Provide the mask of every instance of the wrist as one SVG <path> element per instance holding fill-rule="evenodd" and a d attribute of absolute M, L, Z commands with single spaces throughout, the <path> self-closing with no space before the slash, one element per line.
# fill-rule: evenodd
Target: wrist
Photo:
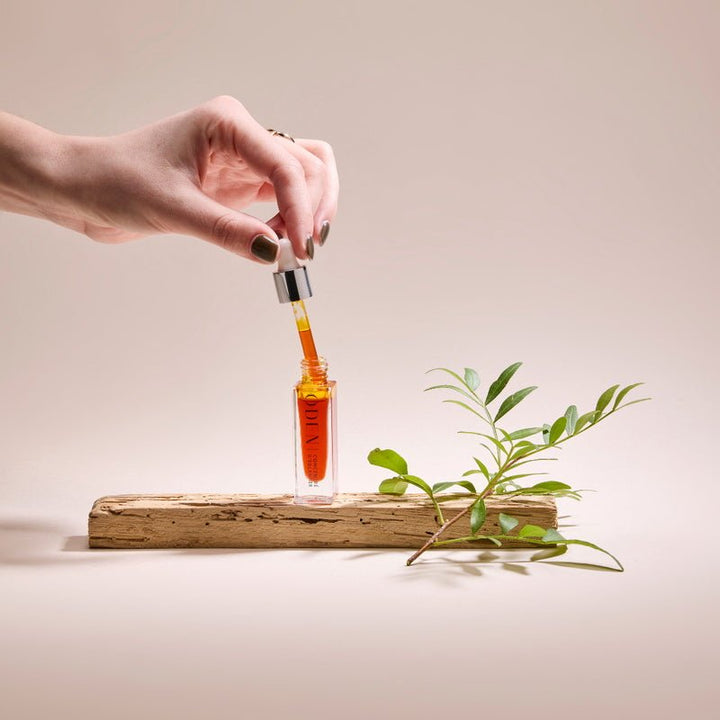
<path fill-rule="evenodd" d="M 57 214 L 64 166 L 70 153 L 69 138 L 52 132 L 34 124 L 6 113 L 0 113 L 0 208 L 38 217 L 52 217 Z"/>

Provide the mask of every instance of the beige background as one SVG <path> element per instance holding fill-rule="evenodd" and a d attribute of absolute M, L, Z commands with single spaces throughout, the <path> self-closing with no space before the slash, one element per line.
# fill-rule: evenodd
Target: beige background
<path fill-rule="evenodd" d="M 573 402 L 587 409 L 608 384 L 644 380 L 655 402 L 631 409 L 566 448 L 555 477 L 601 491 L 561 511 L 573 514 L 571 533 L 609 546 L 627 563 L 626 574 L 524 563 L 522 555 L 437 554 L 413 569 L 403 568 L 404 553 L 300 552 L 90 553 L 83 550 L 84 519 L 94 497 L 115 492 L 278 491 L 291 488 L 290 389 L 300 355 L 289 308 L 277 305 L 269 272 L 192 238 L 166 237 L 110 248 L 37 220 L 0 214 L 0 714 L 7 718 L 192 717 L 218 712 L 238 718 L 428 717 L 459 712 L 562 718 L 709 716 L 718 696 L 712 665 L 717 662 L 716 488 L 714 446 L 717 365 L 720 6 L 713 2 L 137 2 L 6 2 L 0 24 L 0 90 L 3 108 L 65 133 L 110 134 L 135 127 L 226 92 L 240 98 L 263 124 L 333 143 L 341 172 L 341 207 L 329 239 L 310 269 L 316 295 L 309 306 L 318 342 L 340 386 L 342 488 L 371 490 L 382 476 L 363 460 L 375 445 L 394 447 L 409 458 L 412 471 L 435 482 L 465 471 L 474 445 L 453 432 L 468 425 L 460 412 L 422 393 L 429 367 L 474 365 L 487 381 L 512 360 L 526 361 L 516 382 L 542 388 L 515 412 L 519 425 L 547 421 Z"/>

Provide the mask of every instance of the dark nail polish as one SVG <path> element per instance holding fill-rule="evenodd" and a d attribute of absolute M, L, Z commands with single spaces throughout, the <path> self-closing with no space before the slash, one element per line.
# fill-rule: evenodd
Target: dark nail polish
<path fill-rule="evenodd" d="M 279 248 L 279 244 L 265 234 L 259 234 L 252 239 L 250 249 L 253 256 L 266 263 L 272 263 L 276 261 Z"/>
<path fill-rule="evenodd" d="M 314 243 L 312 235 L 308 235 L 306 241 L 306 251 L 309 259 L 312 260 L 314 257 Z"/>
<path fill-rule="evenodd" d="M 319 241 L 322 247 L 325 243 L 329 234 L 330 229 L 330 225 L 329 221 L 324 221 L 321 226 Z"/>

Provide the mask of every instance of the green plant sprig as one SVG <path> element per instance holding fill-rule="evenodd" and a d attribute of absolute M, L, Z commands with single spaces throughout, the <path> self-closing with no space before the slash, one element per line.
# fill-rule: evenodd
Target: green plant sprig
<path fill-rule="evenodd" d="M 570 405 L 562 416 L 540 426 L 526 427 L 509 432 L 499 426 L 497 422 L 535 390 L 538 386 L 525 387 L 506 396 L 493 416 L 489 406 L 499 397 L 522 364 L 517 362 L 505 368 L 489 386 L 484 401 L 478 393 L 481 378 L 473 368 L 465 368 L 462 376 L 447 368 L 434 368 L 427 372 L 442 372 L 451 376 L 458 384 L 452 382 L 429 386 L 426 390 L 449 390 L 461 395 L 473 405 L 452 397 L 442 401 L 460 406 L 487 424 L 491 433 L 463 430 L 458 433 L 481 436 L 480 444 L 489 456 L 486 462 L 474 456 L 475 467 L 463 473 L 461 479 L 430 485 L 418 476 L 409 474 L 406 460 L 394 450 L 376 448 L 369 453 L 368 460 L 371 464 L 391 470 L 395 475 L 382 481 L 379 487 L 380 493 L 401 496 L 411 484 L 429 496 L 435 510 L 438 529 L 406 562 L 409 566 L 430 547 L 462 542 L 489 541 L 499 546 L 506 540 L 522 538 L 528 543 L 548 546 L 531 559 L 543 559 L 564 553 L 569 545 L 584 545 L 612 557 L 621 572 L 623 567 L 619 560 L 606 550 L 585 540 L 564 538 L 556 529 L 525 524 L 516 535 L 508 535 L 520 523 L 514 518 L 500 513 L 501 534 L 479 534 L 487 515 L 485 500 L 488 496 L 548 495 L 579 500 L 583 491 L 556 480 L 542 481 L 529 486 L 517 483 L 521 479 L 548 474 L 537 472 L 510 472 L 531 463 L 558 460 L 554 457 L 537 457 L 557 449 L 571 438 L 577 437 L 622 409 L 650 399 L 642 398 L 624 402 L 630 393 L 643 383 L 633 383 L 622 388 L 617 384 L 610 387 L 599 396 L 594 409 L 579 415 L 576 405 Z M 471 535 L 461 538 L 441 539 L 446 530 L 469 512 Z M 470 502 L 459 512 L 447 521 L 439 504 L 447 499 L 468 498 Z M 479 490 L 467 477 L 480 474 L 486 484 Z M 542 442 L 533 442 L 527 439 L 542 434 Z M 445 492 L 458 486 L 467 492 Z"/>

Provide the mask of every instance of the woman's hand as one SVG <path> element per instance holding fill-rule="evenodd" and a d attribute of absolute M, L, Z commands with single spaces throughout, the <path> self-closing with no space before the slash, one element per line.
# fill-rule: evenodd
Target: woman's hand
<path fill-rule="evenodd" d="M 224 95 L 188 111 L 131 132 L 104 138 L 60 136 L 14 116 L 0 113 L 0 207 L 46 218 L 103 242 L 121 242 L 158 233 L 179 233 L 197 236 L 251 259 L 267 263 L 275 261 L 278 236 L 289 236 L 298 259 L 314 256 L 314 243 L 323 244 L 336 212 L 339 186 L 332 148 L 326 142 L 274 136 L 256 122 L 239 101 Z M 280 212 L 267 222 L 239 211 L 254 202 L 276 201 Z"/>

